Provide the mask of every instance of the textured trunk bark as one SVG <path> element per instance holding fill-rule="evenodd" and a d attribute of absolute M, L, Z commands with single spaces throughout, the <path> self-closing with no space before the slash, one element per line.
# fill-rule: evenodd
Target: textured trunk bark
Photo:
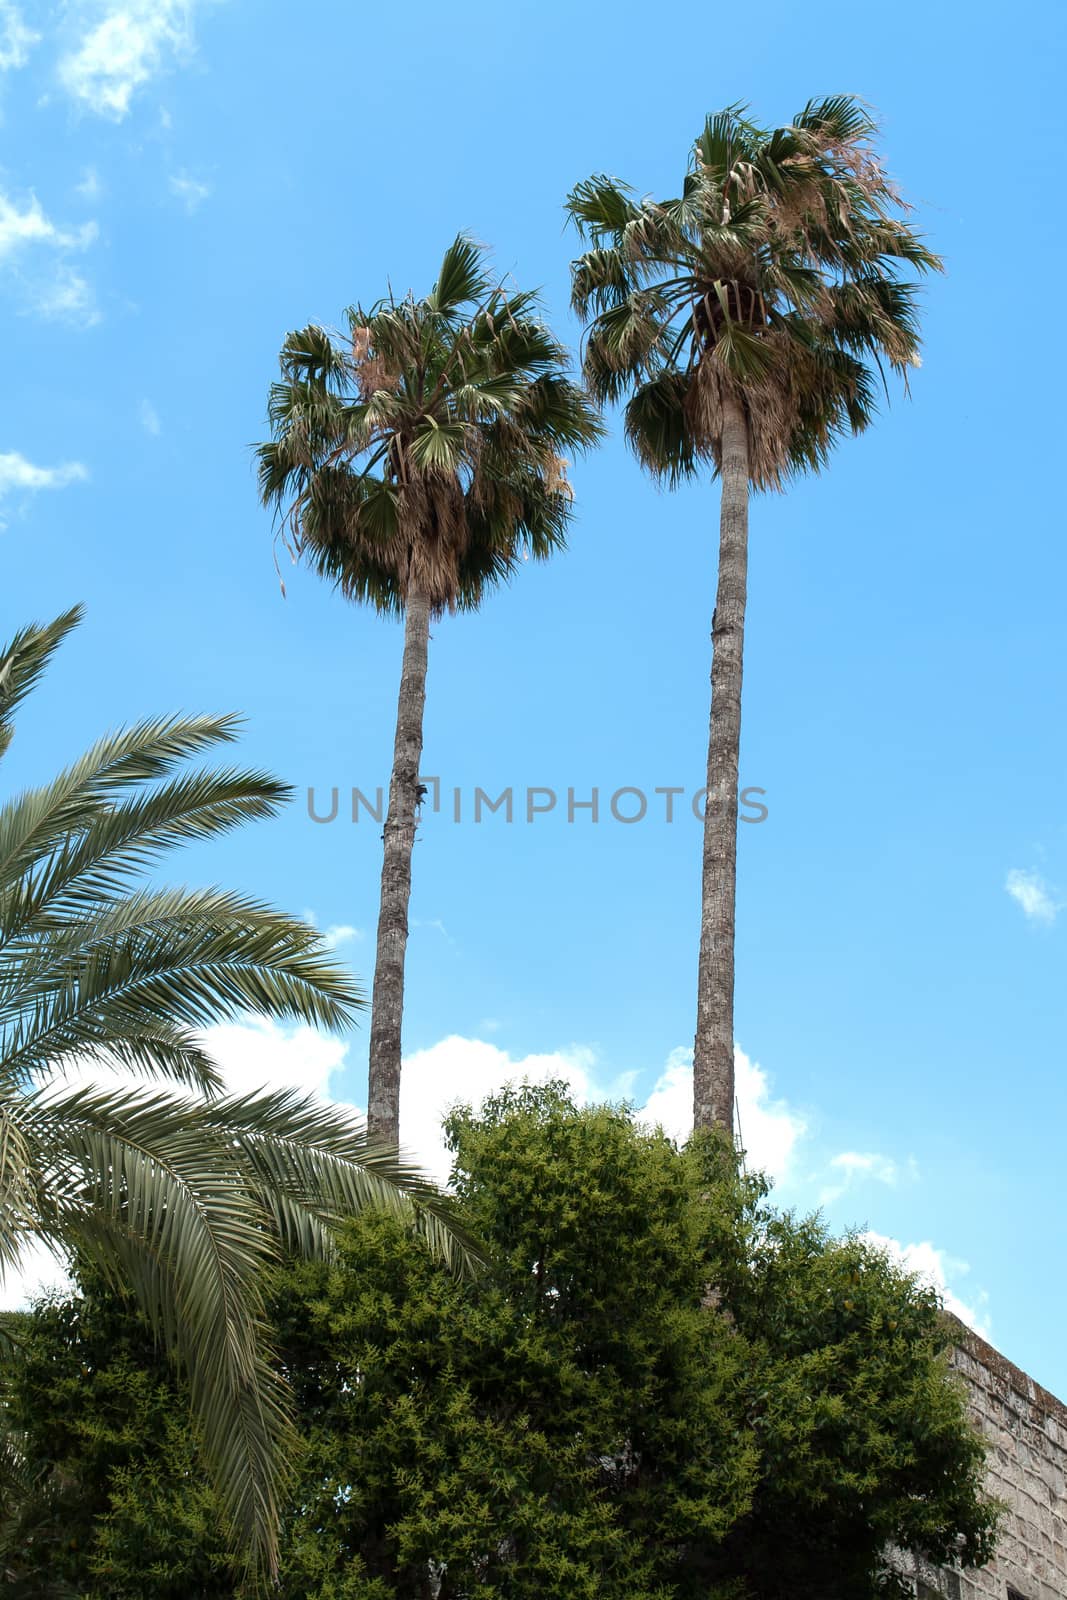
<path fill-rule="evenodd" d="M 404 976 L 411 880 L 411 864 L 419 799 L 418 783 L 422 749 L 430 615 L 429 595 L 415 587 L 407 594 L 404 647 L 387 815 L 385 826 L 376 958 L 372 998 L 368 1099 L 368 1130 L 375 1138 L 394 1145 L 399 1143 L 399 1106 Z"/>
<path fill-rule="evenodd" d="M 718 580 L 712 631 L 711 705 L 703 850 L 702 911 L 698 980 L 697 1023 L 694 1052 L 694 1128 L 707 1129 L 718 1123 L 732 1130 L 734 1106 L 734 1060 L 733 1013 L 738 790 L 744 629 L 747 588 L 749 450 L 746 417 L 738 401 L 724 404 Z"/>

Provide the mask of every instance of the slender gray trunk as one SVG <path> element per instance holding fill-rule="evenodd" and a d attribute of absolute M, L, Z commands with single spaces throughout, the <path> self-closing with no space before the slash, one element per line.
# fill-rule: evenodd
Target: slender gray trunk
<path fill-rule="evenodd" d="M 734 1095 L 734 1045 L 733 1020 L 737 829 L 743 647 L 747 587 L 749 450 L 746 418 L 739 401 L 724 402 L 718 580 L 712 635 L 711 705 L 703 850 L 702 908 L 694 1066 L 694 1128 L 706 1129 L 718 1124 L 733 1129 Z"/>
<path fill-rule="evenodd" d="M 387 817 L 385 824 L 376 961 L 372 997 L 368 1100 L 368 1131 L 376 1138 L 391 1145 L 399 1144 L 399 1106 L 404 977 L 411 881 L 411 865 L 419 801 L 418 786 L 423 740 L 423 724 L 428 653 L 430 606 L 428 594 L 415 585 L 406 598 L 404 646 Z"/>

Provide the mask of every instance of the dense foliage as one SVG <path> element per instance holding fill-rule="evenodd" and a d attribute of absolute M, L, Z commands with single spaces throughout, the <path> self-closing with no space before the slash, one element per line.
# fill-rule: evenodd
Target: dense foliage
<path fill-rule="evenodd" d="M 461 1206 L 490 1249 L 492 1268 L 473 1284 L 447 1273 L 399 1218 L 365 1213 L 347 1227 L 336 1264 L 298 1264 L 279 1275 L 271 1307 L 277 1338 L 298 1403 L 303 1448 L 283 1548 L 285 1600 L 626 1596 L 630 1600 L 749 1596 L 773 1600 L 861 1600 L 894 1589 L 883 1551 L 894 1543 L 967 1566 L 989 1559 L 993 1512 L 981 1493 L 982 1452 L 944 1358 L 949 1335 L 934 1297 L 856 1239 L 831 1240 L 819 1223 L 773 1212 L 761 1180 L 737 1175 L 728 1145 L 713 1134 L 681 1152 L 616 1108 L 579 1109 L 558 1088 L 512 1090 L 449 1123 Z M 195 1467 L 176 1381 L 155 1357 L 144 1323 L 101 1285 L 90 1282 L 73 1301 L 40 1308 L 21 1333 L 22 1355 L 14 1361 L 10 1413 L 52 1509 L 38 1546 L 90 1600 L 235 1596 L 214 1497 Z"/>

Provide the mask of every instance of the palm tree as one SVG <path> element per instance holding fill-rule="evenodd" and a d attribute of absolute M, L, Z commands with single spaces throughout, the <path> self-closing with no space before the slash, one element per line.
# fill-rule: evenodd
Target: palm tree
<path fill-rule="evenodd" d="M 12 798 L 0 810 L 0 1272 L 15 1267 L 28 1244 L 42 1241 L 60 1255 L 93 1263 L 115 1286 L 137 1298 L 159 1335 L 187 1372 L 198 1426 L 237 1533 L 271 1566 L 288 1431 L 286 1394 L 270 1362 L 260 1284 L 263 1269 L 281 1249 L 328 1255 L 335 1221 L 370 1203 L 413 1212 L 446 1256 L 464 1253 L 431 1186 L 388 1154 L 369 1146 L 364 1130 L 341 1111 L 293 1091 L 226 1096 L 201 1030 L 249 1012 L 330 1028 L 348 1025 L 363 1001 L 312 928 L 248 897 L 220 890 L 165 889 L 140 881 L 162 852 L 186 841 L 207 839 L 277 810 L 288 791 L 267 774 L 237 769 L 177 770 L 187 758 L 235 738 L 236 720 L 224 716 L 160 718 L 108 734 L 52 782 Z M 0 755 L 12 737 L 12 717 L 81 613 L 74 609 L 47 626 L 26 627 L 0 654 Z M 126 1075 L 127 1083 L 85 1082 L 100 1067 Z"/>
<path fill-rule="evenodd" d="M 396 301 L 392 296 L 348 312 L 349 332 L 344 340 L 312 325 L 287 336 L 280 356 L 282 380 L 271 388 L 269 415 L 274 437 L 258 449 L 261 496 L 283 514 L 293 555 L 301 554 L 349 598 L 405 618 L 404 646 L 384 845 L 370 1037 L 368 1127 L 387 1145 L 398 1142 L 402 1020 L 412 853 L 421 795 L 419 782 L 430 622 L 445 611 L 476 610 L 490 587 L 507 579 L 526 556 L 544 559 L 563 546 L 571 509 L 566 456 L 595 442 L 602 432 L 593 408 L 566 375 L 566 354 L 544 324 L 536 296 L 491 284 L 480 248 L 460 235 L 446 251 L 430 295 Z"/>
<path fill-rule="evenodd" d="M 594 176 L 573 189 L 567 209 L 590 248 L 573 264 L 573 306 L 589 321 L 583 366 L 591 392 L 602 403 L 626 397 L 625 432 L 643 466 L 672 487 L 709 464 L 721 480 L 718 585 L 712 621 L 711 707 L 703 847 L 702 906 L 694 1064 L 694 1126 L 732 1125 L 734 1102 L 733 990 L 739 747 L 750 489 L 780 489 L 792 475 L 822 468 L 839 436 L 864 431 L 874 418 L 876 386 L 872 368 L 887 366 L 904 378 L 920 362 L 914 273 L 941 267 L 907 222 L 905 208 L 873 147 L 875 124 L 855 99 L 836 97 L 810 103 L 788 127 L 764 131 L 733 106 L 709 118 L 695 146 L 679 199 L 638 201 L 629 187 L 610 177 Z"/>

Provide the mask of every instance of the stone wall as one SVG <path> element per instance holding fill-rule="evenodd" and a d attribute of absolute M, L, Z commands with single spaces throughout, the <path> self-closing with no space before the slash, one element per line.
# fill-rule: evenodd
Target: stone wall
<path fill-rule="evenodd" d="M 940 1572 L 915 1562 L 912 1572 L 920 1600 L 1067 1600 L 1067 1407 L 979 1337 L 959 1323 L 954 1364 L 969 1385 L 972 1415 L 989 1443 L 989 1491 L 1007 1506 L 1001 1525 L 997 1556 L 979 1572 Z"/>

